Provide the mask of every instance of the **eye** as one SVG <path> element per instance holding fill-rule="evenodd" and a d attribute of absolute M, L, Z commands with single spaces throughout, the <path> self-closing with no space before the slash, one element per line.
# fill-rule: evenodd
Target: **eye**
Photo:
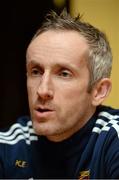
<path fill-rule="evenodd" d="M 36 69 L 35 67 L 31 69 L 31 75 L 34 76 L 38 76 L 43 74 L 43 71 L 41 69 L 37 68 Z"/>
<path fill-rule="evenodd" d="M 32 68 L 31 70 L 31 74 L 34 76 L 38 75 L 39 74 L 39 70 L 36 68 Z"/>
<path fill-rule="evenodd" d="M 72 77 L 72 73 L 68 70 L 62 70 L 59 72 L 59 76 L 63 77 L 64 78 L 68 78 Z"/>

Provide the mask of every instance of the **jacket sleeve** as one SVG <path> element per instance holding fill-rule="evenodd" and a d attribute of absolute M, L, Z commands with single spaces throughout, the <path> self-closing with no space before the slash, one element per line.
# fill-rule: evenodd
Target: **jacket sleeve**
<path fill-rule="evenodd" d="M 0 179 L 2 179 L 4 178 L 3 175 L 4 177 L 3 173 L 3 169 L 2 162 L 0 162 Z"/>
<path fill-rule="evenodd" d="M 1 144 L 0 142 L 0 179 L 4 179 L 4 165 L 5 161 L 4 163 L 4 159 L 5 155 L 4 157 L 5 152 L 5 148 L 4 144 Z"/>
<path fill-rule="evenodd" d="M 119 179 L 119 129 L 116 129 L 116 130 L 112 128 L 112 130 L 110 131 L 116 131 L 115 132 L 114 134 L 112 133 L 114 132 L 110 133 L 112 132 L 109 133 L 112 134 L 114 135 L 111 137 L 112 138 L 107 138 L 110 140 L 107 140 L 108 142 L 109 143 L 105 142 L 108 144 L 107 149 L 106 155 L 105 157 L 106 173 L 107 174 L 109 178 L 114 179 Z"/>

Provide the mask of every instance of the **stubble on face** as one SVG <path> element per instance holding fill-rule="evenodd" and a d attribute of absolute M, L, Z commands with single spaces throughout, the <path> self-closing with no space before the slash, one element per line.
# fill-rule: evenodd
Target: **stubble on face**
<path fill-rule="evenodd" d="M 91 95 L 87 92 L 89 80 L 89 72 L 87 67 L 87 63 L 86 63 L 84 54 L 87 52 L 88 46 L 86 42 L 78 33 L 70 31 L 71 32 L 62 32 L 48 31 L 38 36 L 30 45 L 27 52 L 27 64 L 31 63 L 31 61 L 35 61 L 38 65 L 42 64 L 43 70 L 43 74 L 42 78 L 44 78 L 47 71 L 49 80 L 47 85 L 53 92 L 53 97 L 44 101 L 41 96 L 42 91 L 41 90 L 38 96 L 37 89 L 39 85 L 39 81 L 40 77 L 34 78 L 30 78 L 28 75 L 27 83 L 29 100 L 29 104 L 34 128 L 37 134 L 47 136 L 51 140 L 56 141 L 60 141 L 69 137 L 74 133 L 80 129 L 88 120 L 94 112 L 94 108 L 92 108 L 91 103 Z M 56 110 L 50 117 L 40 118 L 38 122 L 37 118 L 34 115 L 34 108 L 36 105 L 50 108 Z M 64 72 L 66 76 L 68 71 L 68 78 L 64 76 Z M 58 64 L 58 68 L 56 68 L 56 64 Z M 40 102 L 44 103 L 44 105 Z"/>

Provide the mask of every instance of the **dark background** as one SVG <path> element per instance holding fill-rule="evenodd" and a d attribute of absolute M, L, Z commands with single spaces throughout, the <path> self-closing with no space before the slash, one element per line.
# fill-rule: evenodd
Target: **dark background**
<path fill-rule="evenodd" d="M 43 20 L 44 16 L 50 9 L 54 9 L 59 13 L 63 7 L 58 8 L 54 4 L 52 0 L 23 0 L 25 1 L 19 0 L 1 0 L 0 3 L 0 74 L 1 80 L 0 87 L 1 91 L 0 102 L 0 128 L 8 126 L 15 122 L 18 117 L 24 115 L 28 115 L 29 113 L 27 94 L 26 87 L 26 76 L 25 61 L 25 57 L 26 49 L 33 35 L 40 26 Z M 65 6 L 68 10 L 68 1 L 66 1 Z"/>

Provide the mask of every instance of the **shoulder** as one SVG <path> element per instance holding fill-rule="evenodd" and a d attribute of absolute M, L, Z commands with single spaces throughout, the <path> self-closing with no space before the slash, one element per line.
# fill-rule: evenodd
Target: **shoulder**
<path fill-rule="evenodd" d="M 93 144 L 92 148 L 93 150 L 92 167 L 92 171 L 98 178 L 100 175 L 101 179 L 102 177 L 111 178 L 115 179 L 115 178 L 119 177 L 119 110 L 117 109 L 112 108 L 110 107 L 102 106 L 97 109 L 95 116 L 96 120 L 95 124 L 92 130 L 92 137 L 90 145 L 91 147 L 91 143 Z M 95 169 L 95 173 L 94 171 Z"/>
<path fill-rule="evenodd" d="M 95 126 L 92 131 L 99 134 L 102 132 L 109 132 L 112 128 L 117 134 L 118 136 L 119 134 L 119 109 L 115 109 L 110 107 L 105 106 L 101 106 L 98 111 L 97 115 L 97 119 L 95 125 Z"/>
<path fill-rule="evenodd" d="M 119 177 L 119 111 L 118 109 L 114 109 L 110 107 L 104 107 L 103 106 L 98 114 L 96 124 L 94 128 L 93 127 L 93 132 L 95 132 L 96 133 L 98 137 L 96 147 L 95 149 L 97 153 L 96 152 L 96 156 L 97 158 L 97 154 L 100 150 L 100 159 L 102 159 L 101 163 L 102 162 L 104 163 L 103 166 L 105 166 L 105 172 L 107 176 L 105 177 L 109 177 L 115 179 Z M 98 157 L 97 159 L 99 160 Z"/>
<path fill-rule="evenodd" d="M 17 144 L 19 141 L 23 141 L 27 144 L 30 144 L 31 142 L 32 141 L 37 140 L 37 137 L 34 131 L 32 126 L 32 122 L 29 117 L 25 116 L 23 117 L 18 118 L 18 119 L 15 124 L 14 124 L 10 127 L 6 129 L 2 129 L 0 132 L 0 144 L 4 144 L 13 145 Z"/>

